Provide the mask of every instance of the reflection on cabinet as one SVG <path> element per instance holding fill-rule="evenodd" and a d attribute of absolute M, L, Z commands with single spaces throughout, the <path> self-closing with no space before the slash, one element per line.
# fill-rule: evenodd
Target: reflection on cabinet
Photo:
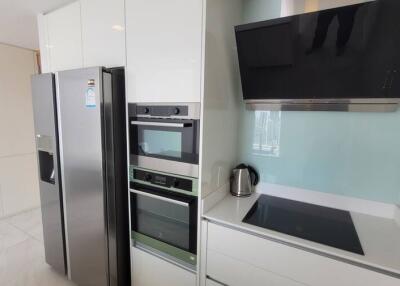
<path fill-rule="evenodd" d="M 38 21 L 39 39 L 41 55 L 42 72 L 54 72 L 62 70 L 86 67 L 98 66 L 113 67 L 125 65 L 125 31 L 124 0 L 80 0 L 51 12 L 44 15 L 38 15 Z"/>
<path fill-rule="evenodd" d="M 83 67 L 82 50 L 81 19 L 80 2 L 75 2 L 60 9 L 54 11 L 46 15 L 47 21 L 48 42 L 47 49 L 49 53 L 50 65 L 51 71 L 55 71 L 78 68 Z"/>
<path fill-rule="evenodd" d="M 120 66 L 124 66 L 125 62 L 125 36 L 124 5 L 124 0 L 81 0 L 82 29 L 83 53 L 83 64 L 85 67 L 98 66 L 113 67 Z"/>
<path fill-rule="evenodd" d="M 203 0 L 176 0 L 172 1 L 160 0 L 131 0 L 126 2 L 126 28 L 127 62 L 127 93 L 129 102 L 200 102 L 201 86 L 202 20 L 202 12 Z"/>
<path fill-rule="evenodd" d="M 337 260 L 263 238 L 236 230 L 211 223 L 203 222 L 207 224 L 206 275 L 229 286 L 253 286 L 260 285 L 261 280 L 265 285 L 284 286 L 298 286 L 302 285 L 317 286 L 377 286 L 392 286 L 399 285 L 399 279 Z"/>
<path fill-rule="evenodd" d="M 131 247 L 131 251 L 132 259 L 131 258 L 132 263 L 131 268 L 132 286 L 164 286 L 168 285 L 179 286 L 196 286 L 196 276 L 194 273 L 190 272 L 150 254 L 135 247 Z"/>

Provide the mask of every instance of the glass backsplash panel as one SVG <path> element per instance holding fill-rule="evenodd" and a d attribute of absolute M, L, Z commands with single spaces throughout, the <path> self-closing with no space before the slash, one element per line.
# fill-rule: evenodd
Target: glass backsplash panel
<path fill-rule="evenodd" d="M 290 112 L 268 111 L 251 111 L 243 110 L 241 133 L 241 144 L 240 161 L 252 164 L 259 170 L 262 182 L 266 182 L 324 192 L 390 203 L 400 203 L 400 111 L 393 113 L 355 113 L 333 112 Z"/>

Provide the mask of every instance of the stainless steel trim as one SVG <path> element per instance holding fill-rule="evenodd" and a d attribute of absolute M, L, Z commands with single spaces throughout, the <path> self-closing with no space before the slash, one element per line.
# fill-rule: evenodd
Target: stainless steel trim
<path fill-rule="evenodd" d="M 108 286 L 116 286 L 115 282 L 118 280 L 117 261 L 117 255 L 115 250 L 117 249 L 117 240 L 109 238 L 116 236 L 116 231 L 117 225 L 116 218 L 115 183 L 115 170 L 114 161 L 115 163 L 114 150 L 115 146 L 113 141 L 114 135 L 112 110 L 113 106 L 112 87 L 112 81 L 111 74 L 103 71 L 100 75 L 102 78 L 102 89 L 103 93 L 102 102 L 102 136 L 103 143 L 102 150 L 104 174 L 103 180 L 104 188 L 104 199 L 107 207 L 104 210 L 104 225 L 106 230 L 104 239 L 105 241 L 105 247 L 104 252 L 106 253 L 107 265 L 106 269 Z"/>
<path fill-rule="evenodd" d="M 165 117 L 146 115 L 137 115 L 137 117 L 148 118 L 160 118 L 181 119 L 200 119 L 201 108 L 201 104 L 199 103 L 186 103 L 180 102 L 182 103 L 141 103 L 136 105 L 139 106 L 187 106 L 188 108 L 188 115 L 183 115 L 185 116 L 179 115 L 174 115 Z"/>
<path fill-rule="evenodd" d="M 131 121 L 130 123 L 133 125 L 153 126 L 168 127 L 174 127 L 181 128 L 188 127 L 192 126 L 192 124 L 184 123 L 174 123 L 158 122 L 154 122 L 136 121 Z"/>
<path fill-rule="evenodd" d="M 37 138 L 36 142 L 37 150 L 40 151 L 48 152 L 49 154 L 53 154 L 54 152 L 53 147 L 53 143 L 52 143 L 54 139 L 52 136 L 43 135 L 41 134 L 37 134 L 36 137 Z"/>
<path fill-rule="evenodd" d="M 133 243 L 132 247 L 134 247 L 163 260 L 183 269 L 191 272 L 195 274 L 196 274 L 196 271 L 193 266 L 172 256 L 171 256 L 160 251 L 150 247 L 142 243 L 138 242 L 133 239 L 132 238 Z"/>
<path fill-rule="evenodd" d="M 383 269 L 373 266 L 362 263 L 338 256 L 326 253 L 318 250 L 312 249 L 292 243 L 280 240 L 280 239 L 269 237 L 271 236 L 259 234 L 233 225 L 227 224 L 208 218 L 203 217 L 202 219 L 211 223 L 224 227 L 237 231 L 239 231 L 251 235 L 261 238 L 265 239 L 281 244 L 301 250 L 318 255 L 346 263 L 355 266 L 370 270 L 379 273 L 399 279 L 400 279 L 400 274 Z"/>
<path fill-rule="evenodd" d="M 68 236 L 69 238 L 68 227 L 67 209 L 65 179 L 64 158 L 64 154 L 63 149 L 64 151 L 62 136 L 63 133 L 61 115 L 60 97 L 59 76 L 59 72 L 55 73 L 56 98 L 57 114 L 58 114 L 57 119 L 58 132 L 59 148 L 59 156 L 61 179 L 61 188 L 63 204 L 64 229 L 65 237 L 66 258 L 67 264 L 67 276 L 70 281 L 72 279 L 71 274 L 71 261 L 70 254 L 69 243 Z"/>
<path fill-rule="evenodd" d="M 157 184 L 157 188 L 165 189 L 166 190 L 180 193 L 195 197 L 199 196 L 198 195 L 198 182 L 199 180 L 197 178 L 182 176 L 174 174 L 173 176 L 176 177 L 181 178 L 192 181 L 192 190 L 190 191 L 186 191 L 178 188 L 172 187 L 166 187 L 158 185 Z M 130 164 L 129 169 L 129 177 L 131 182 L 136 182 L 145 185 L 151 186 L 154 185 L 150 182 L 149 182 L 142 180 L 135 179 L 133 173 L 134 170 L 139 170 L 148 171 L 154 173 L 158 173 L 162 175 L 171 176 L 171 174 L 169 173 L 156 171 L 137 167 Z"/>
<path fill-rule="evenodd" d="M 186 207 L 189 207 L 189 204 L 187 203 L 176 200 L 171 199 L 164 197 L 152 194 L 140 191 L 134 189 L 130 189 L 130 192 L 140 195 L 155 199 L 178 205 Z"/>
<path fill-rule="evenodd" d="M 138 167 L 174 174 L 191 177 L 198 178 L 199 167 L 197 164 L 193 164 L 168 160 L 149 157 L 145 156 L 137 155 L 130 155 L 130 164 Z"/>
<path fill-rule="evenodd" d="M 330 111 L 353 112 L 393 112 L 397 110 L 400 103 L 400 99 L 396 98 L 373 98 L 369 99 L 277 99 L 245 100 L 246 106 L 248 110 L 259 110 L 282 111 Z"/>

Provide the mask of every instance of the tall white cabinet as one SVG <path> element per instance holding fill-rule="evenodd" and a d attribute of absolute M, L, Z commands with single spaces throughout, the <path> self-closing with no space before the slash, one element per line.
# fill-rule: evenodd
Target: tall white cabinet
<path fill-rule="evenodd" d="M 124 0 L 80 0 L 43 15 L 38 15 L 38 20 L 39 38 L 41 54 L 42 72 L 53 72 L 70 69 L 85 67 L 98 66 L 113 67 L 125 65 L 125 29 Z"/>
<path fill-rule="evenodd" d="M 81 68 L 83 65 L 82 42 L 80 9 L 80 2 L 75 2 L 48 14 L 47 19 L 48 42 L 45 46 L 49 54 L 50 64 L 49 66 L 52 71 L 56 71 L 70 69 Z"/>
<path fill-rule="evenodd" d="M 81 0 L 82 37 L 83 51 L 83 64 L 85 67 L 96 66 L 117 67 L 116 66 L 125 66 L 125 30 L 124 7 L 124 0 Z"/>
<path fill-rule="evenodd" d="M 127 57 L 127 93 L 129 102 L 200 102 L 202 61 L 202 38 L 203 0 L 173 0 L 169 1 L 163 0 L 128 0 L 126 4 L 126 35 Z"/>

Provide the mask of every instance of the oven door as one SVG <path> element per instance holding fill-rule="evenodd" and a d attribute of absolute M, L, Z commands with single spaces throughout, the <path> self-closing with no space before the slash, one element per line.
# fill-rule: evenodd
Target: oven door
<path fill-rule="evenodd" d="M 132 118 L 130 121 L 130 144 L 131 164 L 140 167 L 192 177 L 198 177 L 199 145 L 199 120 L 169 119 L 139 118 Z"/>
<path fill-rule="evenodd" d="M 197 242 L 197 198 L 193 196 L 189 196 L 181 194 L 177 194 L 156 188 L 145 186 L 138 184 L 134 184 L 134 189 L 130 189 L 131 209 L 131 217 L 132 237 L 135 241 L 135 245 L 147 248 L 166 258 L 185 265 L 192 268 L 196 264 Z"/>

